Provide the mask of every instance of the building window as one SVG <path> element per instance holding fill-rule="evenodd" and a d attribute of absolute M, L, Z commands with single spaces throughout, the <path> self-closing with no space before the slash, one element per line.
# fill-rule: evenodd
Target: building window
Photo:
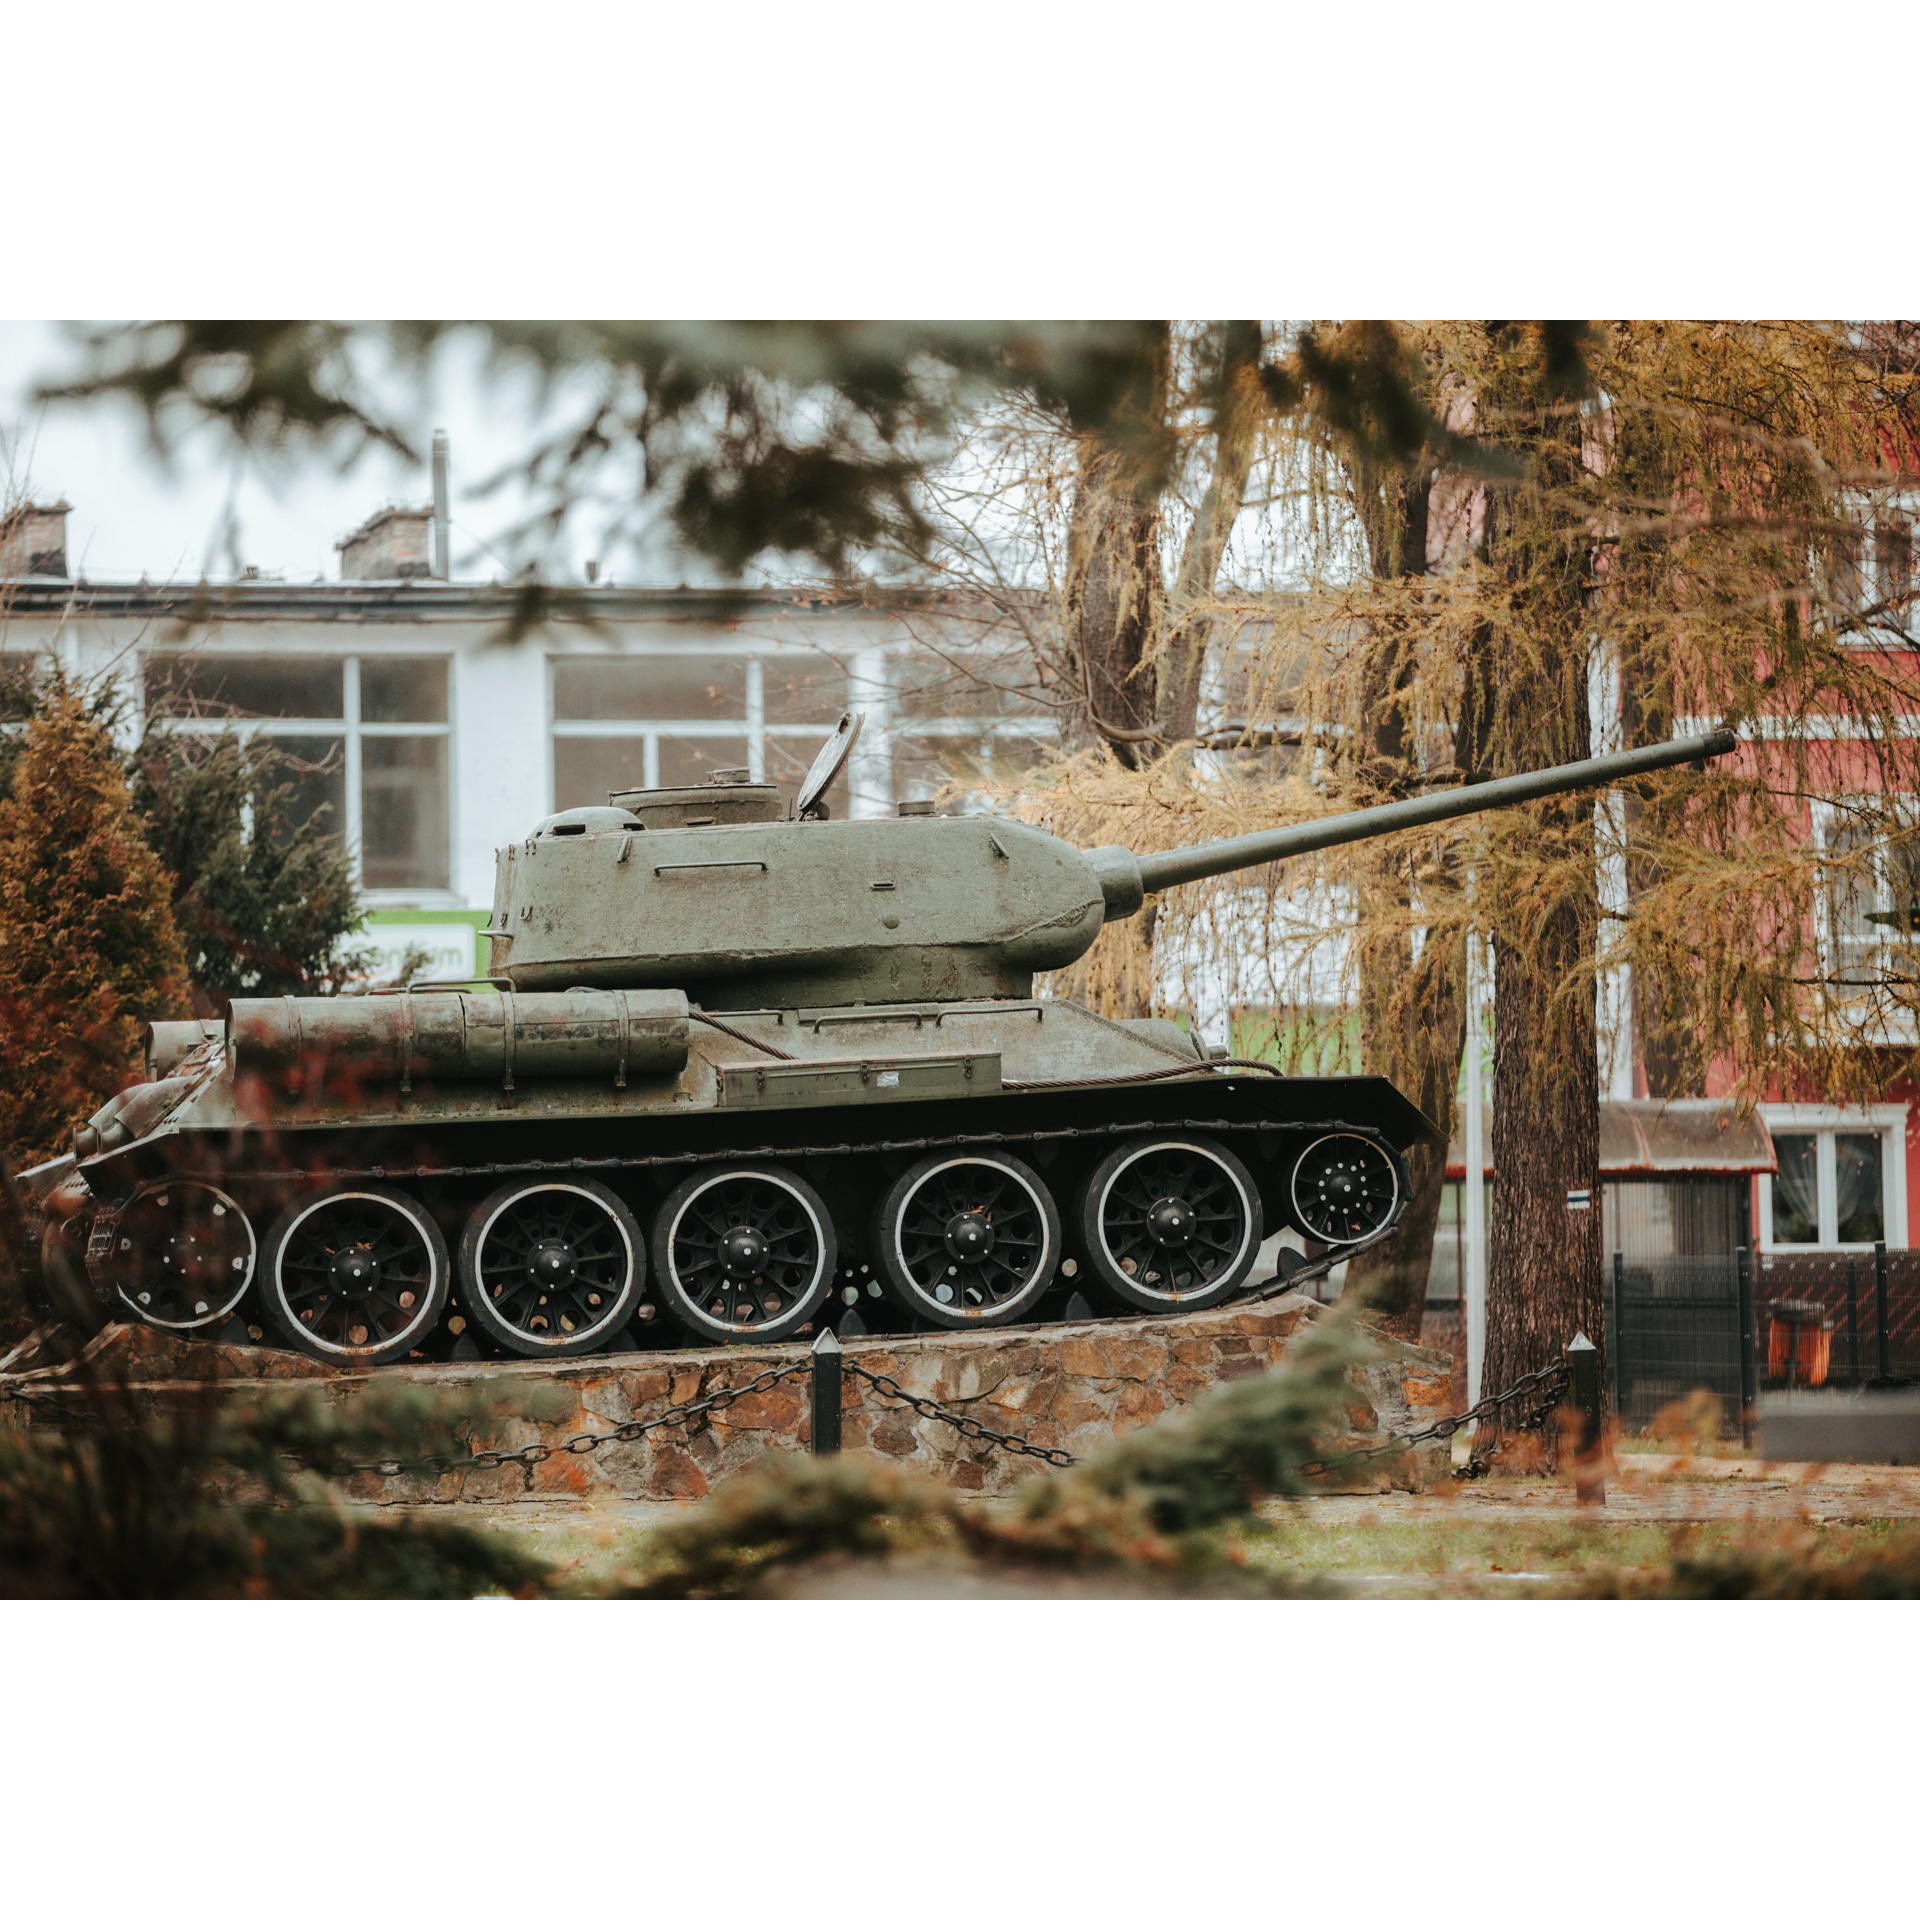
<path fill-rule="evenodd" d="M 1872 577 L 1869 588 L 1874 606 L 1880 610 L 1879 622 L 1903 634 L 1915 632 L 1917 627 L 1912 601 L 1915 579 L 1914 518 L 1909 512 L 1889 509 L 1878 517 L 1873 530 Z"/>
<path fill-rule="evenodd" d="M 1911 497 L 1888 499 L 1855 494 L 1850 505 L 1859 531 L 1837 545 L 1825 569 L 1826 583 L 1839 615 L 1857 620 L 1850 637 L 1867 644 L 1892 637 L 1903 638 L 1920 632 L 1920 620 L 1913 603 L 1916 580 L 1915 506 Z"/>
<path fill-rule="evenodd" d="M 612 793 L 638 788 L 698 784 L 719 768 L 745 766 L 755 779 L 773 782 L 791 804 L 828 731 L 849 706 L 865 712 L 866 727 L 847 782 L 847 801 L 857 813 L 888 813 L 899 800 L 931 797 L 953 784 L 978 786 L 981 776 L 1003 782 L 1035 759 L 1056 725 L 1010 677 L 1020 662 L 907 644 L 858 650 L 842 657 L 804 648 L 763 652 L 556 657 L 552 662 L 553 803 L 556 810 L 605 803 Z"/>
<path fill-rule="evenodd" d="M 1017 781 L 1024 770 L 1035 764 L 1058 734 L 1057 716 L 1038 701 L 1032 655 L 1020 645 L 1003 643 L 967 649 L 904 647 L 891 657 L 886 694 L 891 801 L 931 799 L 946 790 L 956 811 L 992 810 L 996 803 L 989 789 Z"/>
<path fill-rule="evenodd" d="M 1762 1107 L 1775 1147 L 1777 1172 L 1761 1176 L 1761 1245 L 1768 1249 L 1860 1247 L 1884 1239 L 1891 1246 L 1906 1246 L 1905 1167 L 1906 1109 L 1904 1105 L 1845 1110 L 1798 1106 Z"/>
<path fill-rule="evenodd" d="M 556 658 L 552 663 L 553 803 L 556 810 L 606 803 L 610 795 L 627 789 L 702 784 L 716 769 L 745 766 L 756 780 L 772 780 L 791 802 L 823 739 L 848 704 L 848 669 L 838 658 L 806 652 L 794 658 L 719 654 Z"/>
<path fill-rule="evenodd" d="M 445 658 L 297 655 L 262 657 L 155 653 L 145 662 L 148 711 L 165 713 L 175 727 L 212 732 L 230 725 L 268 736 L 288 758 L 299 797 L 296 818 L 309 819 L 322 809 L 355 857 L 363 890 L 371 894 L 444 893 L 450 886 L 451 788 L 448 668 Z"/>
<path fill-rule="evenodd" d="M 14 648 L 0 649 L 0 732 L 21 732 L 34 711 L 38 701 L 38 685 L 46 669 L 46 657 L 36 652 Z"/>
<path fill-rule="evenodd" d="M 1845 983 L 1874 984 L 1892 974 L 1911 975 L 1920 965 L 1920 949 L 1914 938 L 1920 931 L 1920 832 L 1897 820 L 1889 821 L 1887 795 L 1867 795 L 1848 802 L 1816 802 L 1813 808 L 1815 840 L 1822 852 L 1847 864 L 1828 868 L 1823 891 L 1825 966 L 1833 977 Z"/>

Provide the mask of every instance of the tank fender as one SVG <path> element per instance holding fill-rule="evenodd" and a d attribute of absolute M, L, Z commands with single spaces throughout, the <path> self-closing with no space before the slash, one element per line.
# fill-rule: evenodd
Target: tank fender
<path fill-rule="evenodd" d="M 103 1151 L 122 1146 L 153 1131 L 196 1085 L 198 1080 L 180 1075 L 160 1080 L 140 1083 L 115 1096 L 73 1132 L 74 1151 L 78 1159 L 89 1159 Z"/>

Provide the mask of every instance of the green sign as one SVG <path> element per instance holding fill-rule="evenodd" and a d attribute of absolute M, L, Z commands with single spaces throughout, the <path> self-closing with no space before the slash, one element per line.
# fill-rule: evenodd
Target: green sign
<path fill-rule="evenodd" d="M 488 911 L 460 909 L 382 909 L 369 912 L 364 931 L 351 939 L 354 946 L 373 949 L 375 960 L 366 982 L 374 987 L 396 982 L 411 953 L 423 953 L 426 959 L 412 977 L 416 982 L 473 980 L 485 976 L 491 944 L 478 933 L 491 917 Z"/>

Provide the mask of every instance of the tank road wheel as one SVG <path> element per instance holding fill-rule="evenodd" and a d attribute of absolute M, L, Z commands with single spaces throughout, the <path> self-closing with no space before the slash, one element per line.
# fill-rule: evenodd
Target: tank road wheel
<path fill-rule="evenodd" d="M 1401 1193 L 1394 1158 L 1376 1141 L 1354 1133 L 1325 1135 L 1308 1146 L 1294 1166 L 1289 1191 L 1294 1211 L 1306 1234 L 1331 1246 L 1346 1245 L 1371 1237 L 1390 1222 Z"/>
<path fill-rule="evenodd" d="M 56 1319 L 91 1336 L 109 1324 L 108 1302 L 113 1297 L 110 1285 L 103 1294 L 92 1282 L 86 1259 L 86 1248 L 101 1216 L 46 1223 L 40 1243 L 40 1281 L 48 1305 Z"/>
<path fill-rule="evenodd" d="M 798 1176 L 775 1166 L 744 1165 L 698 1172 L 677 1186 L 662 1204 L 651 1233 L 651 1250 L 656 1284 L 669 1311 L 684 1325 L 707 1340 L 765 1343 L 789 1337 L 816 1311 L 828 1292 L 837 1264 L 837 1244 L 828 1210 L 814 1190 Z"/>
<path fill-rule="evenodd" d="M 458 1290 L 480 1332 L 517 1354 L 565 1356 L 588 1353 L 604 1344 L 633 1316 L 645 1284 L 645 1257 L 638 1224 L 624 1203 L 605 1186 L 588 1178 L 534 1176 L 504 1184 L 475 1211 L 460 1240 Z"/>
<path fill-rule="evenodd" d="M 951 1328 L 1007 1323 L 1033 1308 L 1051 1281 L 1060 1256 L 1061 1226 L 1055 1202 L 1034 1170 L 1011 1154 L 984 1150 L 934 1152 L 914 1164 L 894 1183 L 879 1205 L 874 1226 L 884 1288 L 898 1304 L 927 1322 Z"/>
<path fill-rule="evenodd" d="M 131 1314 L 146 1324 L 174 1333 L 218 1325 L 235 1310 L 252 1277 L 258 1248 L 254 1232 L 239 1204 L 219 1188 L 184 1176 L 140 1186 L 119 1208 L 96 1217 L 87 1262 L 96 1283 L 114 1289 Z"/>
<path fill-rule="evenodd" d="M 1159 1137 L 1118 1148 L 1099 1162 L 1082 1186 L 1075 1217 L 1092 1279 L 1114 1302 L 1127 1309 L 1161 1314 L 1212 1306 L 1234 1292 L 1251 1269 L 1262 1239 L 1262 1213 L 1258 1190 L 1241 1161 L 1223 1146 L 1204 1138 Z"/>
<path fill-rule="evenodd" d="M 269 1234 L 262 1263 L 261 1294 L 268 1316 L 296 1350 L 342 1367 L 394 1362 L 409 1352 L 437 1321 L 449 1294 L 449 1263 L 445 1242 L 429 1214 L 415 1201 L 392 1187 L 368 1185 L 298 1199 L 282 1213 Z"/>

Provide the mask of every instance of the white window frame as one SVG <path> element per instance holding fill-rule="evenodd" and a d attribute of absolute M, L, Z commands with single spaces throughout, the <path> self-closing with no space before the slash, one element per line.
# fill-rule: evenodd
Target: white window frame
<path fill-rule="evenodd" d="M 19 670 L 22 662 L 30 661 L 29 677 L 37 680 L 44 676 L 48 665 L 54 661 L 56 656 L 51 650 L 32 646 L 0 649 L 0 676 L 10 677 Z M 0 737 L 24 736 L 27 721 L 0 721 Z M 0 621 L 0 634 L 4 633 L 4 624 Z"/>
<path fill-rule="evenodd" d="M 1816 890 L 1816 927 L 1823 972 L 1837 976 L 1842 967 L 1828 886 L 1823 883 Z M 1813 844 L 1824 855 L 1832 844 L 1836 827 L 1852 826 L 1853 820 L 1834 799 L 1814 795 L 1809 801 Z M 1885 840 L 1883 835 L 1871 847 L 1876 912 L 1892 912 L 1894 905 L 1890 867 L 1884 855 Z M 1862 794 L 1860 799 L 1885 803 L 1891 813 L 1911 815 L 1915 812 L 1913 797 L 1902 793 Z M 1920 948 L 1920 934 L 1903 934 L 1888 925 L 1879 929 L 1879 947 L 1885 949 L 1900 945 Z M 1873 982 L 1861 982 L 1862 988 L 1873 986 Z M 1884 959 L 1875 963 L 1886 968 Z"/>
<path fill-rule="evenodd" d="M 693 650 L 639 650 L 617 653 L 551 652 L 547 680 L 549 741 L 571 738 L 640 740 L 643 748 L 643 786 L 660 786 L 658 747 L 662 737 L 684 740 L 745 739 L 750 777 L 757 782 L 766 779 L 766 744 L 769 738 L 824 741 L 831 731 L 831 722 L 766 722 L 764 715 L 764 655 L 716 648 L 705 652 L 706 657 L 741 663 L 745 670 L 744 712 L 739 719 L 608 718 L 561 719 L 555 709 L 556 667 L 588 660 L 684 659 L 697 656 Z M 555 762 L 550 748 L 548 767 L 548 804 L 557 805 Z"/>
<path fill-rule="evenodd" d="M 1816 1252 L 1871 1245 L 1838 1241 L 1834 1135 L 1839 1132 L 1875 1131 L 1881 1138 L 1884 1224 L 1888 1249 L 1907 1248 L 1906 1142 L 1909 1107 L 1906 1102 L 1854 1107 L 1800 1103 L 1763 1103 L 1758 1109 L 1770 1131 L 1816 1134 L 1819 1237 L 1812 1243 L 1775 1244 L 1773 1240 L 1771 1174 L 1758 1175 L 1758 1241 L 1761 1252 Z"/>
<path fill-rule="evenodd" d="M 1920 493 L 1909 487 L 1873 493 L 1853 492 L 1842 497 L 1845 505 L 1854 513 L 1860 529 L 1861 547 L 1857 566 L 1862 608 L 1873 606 L 1890 596 L 1889 582 L 1883 577 L 1880 535 L 1885 518 L 1896 513 L 1907 517 L 1913 550 L 1909 580 L 1920 578 Z M 1851 630 L 1840 636 L 1841 645 L 1882 646 L 1891 638 L 1904 639 L 1920 634 L 1920 605 L 1910 605 L 1904 612 L 1862 629 Z"/>
<path fill-rule="evenodd" d="M 452 886 L 369 889 L 360 884 L 362 845 L 361 741 L 376 737 L 437 737 L 449 739 L 447 762 L 448 872 L 451 884 L 458 845 L 458 773 L 453 742 L 454 657 L 448 652 L 410 647 L 392 654 L 336 654 L 320 648 L 234 648 L 230 658 L 323 659 L 340 662 L 343 680 L 342 717 L 306 719 L 241 716 L 169 718 L 167 725 L 181 732 L 211 734 L 232 730 L 247 736 L 333 738 L 342 741 L 344 797 L 343 842 L 348 853 L 361 903 L 371 910 L 404 907 L 464 907 L 464 899 Z M 362 658 L 438 660 L 447 668 L 448 722 L 367 722 L 360 718 L 360 667 Z M 228 653 L 223 651 L 151 648 L 143 655 L 143 664 L 179 657 L 214 665 Z"/>
<path fill-rule="evenodd" d="M 547 680 L 547 791 L 550 807 L 558 803 L 553 742 L 564 739 L 630 739 L 642 742 L 643 785 L 660 785 L 658 740 L 745 739 L 751 779 L 766 780 L 767 742 L 775 739 L 824 744 L 831 722 L 768 722 L 764 717 L 765 663 L 780 656 L 763 645 L 757 649 L 637 649 L 615 653 L 557 650 L 549 654 Z M 697 652 L 705 657 L 743 662 L 746 671 L 744 713 L 740 719 L 605 718 L 561 719 L 555 711 L 556 666 L 586 659 L 690 658 Z M 846 673 L 846 705 L 865 711 L 866 723 L 847 777 L 852 817 L 888 816 L 894 812 L 892 758 L 901 741 L 978 741 L 989 750 L 994 736 L 1052 737 L 1057 724 L 1045 714 L 905 721 L 895 718 L 890 656 L 913 650 L 911 640 L 834 655 Z"/>

